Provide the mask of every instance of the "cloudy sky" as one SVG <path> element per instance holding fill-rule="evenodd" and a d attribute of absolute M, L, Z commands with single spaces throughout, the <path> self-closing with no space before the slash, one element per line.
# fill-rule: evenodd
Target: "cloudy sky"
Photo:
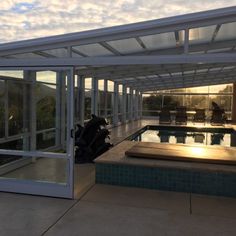
<path fill-rule="evenodd" d="M 0 6 L 0 27 L 1 31 L 0 38 L 0 43 L 25 39 L 75 32 L 92 29 L 135 22 L 148 20 L 188 13 L 236 5 L 236 0 L 154 0 L 2 0 Z"/>

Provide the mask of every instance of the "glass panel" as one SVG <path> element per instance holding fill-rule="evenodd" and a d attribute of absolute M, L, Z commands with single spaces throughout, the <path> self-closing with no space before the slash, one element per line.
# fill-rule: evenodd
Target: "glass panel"
<path fill-rule="evenodd" d="M 215 41 L 225 40 L 236 39 L 236 22 L 232 22 L 234 23 L 229 23 L 221 25 L 220 29 L 216 37 Z"/>
<path fill-rule="evenodd" d="M 38 71 L 40 72 L 36 72 L 36 80 L 39 82 L 51 83 L 56 84 L 56 72 L 50 71 Z"/>
<path fill-rule="evenodd" d="M 16 82 L 12 81 L 8 81 L 8 107 L 9 105 L 8 112 L 9 134 L 9 135 L 13 135 L 21 133 L 23 128 L 23 84 L 21 83 Z"/>
<path fill-rule="evenodd" d="M 118 85 L 118 89 L 119 93 L 121 93 L 122 95 L 123 89 L 123 85 L 119 84 L 121 85 Z"/>
<path fill-rule="evenodd" d="M 63 48 L 58 48 L 60 49 L 55 49 L 43 51 L 41 52 L 44 52 L 53 56 L 58 57 L 68 57 L 68 53 L 67 49 Z"/>
<path fill-rule="evenodd" d="M 68 182 L 66 175 L 68 167 L 68 161 L 65 159 L 43 158 L 38 158 L 34 160 L 30 158 L 11 156 L 7 156 L 8 160 L 12 159 L 11 160 L 11 165 L 15 164 L 15 166 L 19 165 L 19 168 L 11 170 L 9 165 L 8 163 L 8 167 L 6 166 L 2 166 L 1 168 L 1 172 L 0 177 L 9 178 L 7 179 L 27 180 L 40 181 L 50 183 L 57 183 L 64 184 Z M 1 162 L 1 158 L 0 156 L 0 160 Z"/>
<path fill-rule="evenodd" d="M 105 103 L 106 96 L 106 92 L 102 91 L 99 91 L 98 94 L 98 110 L 99 116 L 103 117 L 105 116 L 105 112 L 106 106 L 105 108 L 106 102 Z"/>
<path fill-rule="evenodd" d="M 209 26 L 205 27 L 195 28 L 189 30 L 189 43 L 190 45 L 199 43 L 203 43 L 210 42 L 213 36 L 213 34 L 216 28 L 215 24 L 214 26 Z"/>
<path fill-rule="evenodd" d="M 215 49 L 209 50 L 206 52 L 211 53 L 220 53 L 229 51 L 233 48 L 221 48 L 219 49 Z"/>
<path fill-rule="evenodd" d="M 108 81 L 107 90 L 110 92 L 114 92 L 114 82 L 109 80 Z"/>
<path fill-rule="evenodd" d="M 185 102 L 185 104 L 188 110 L 194 111 L 196 109 L 206 109 L 208 108 L 207 104 L 208 100 L 208 96 L 204 95 L 186 95 Z"/>
<path fill-rule="evenodd" d="M 227 119 L 231 119 L 232 103 L 232 96 L 228 95 L 210 95 L 209 97 L 210 101 L 209 99 L 210 108 L 212 109 L 211 105 L 213 101 L 214 102 L 217 103 L 221 109 L 224 109 L 225 113 L 226 111 Z"/>
<path fill-rule="evenodd" d="M 232 84 L 225 84 L 223 85 L 217 85 L 209 86 L 209 92 L 212 93 L 231 93 L 233 92 L 233 88 Z"/>
<path fill-rule="evenodd" d="M 87 89 L 91 89 L 92 87 L 92 78 L 85 78 L 85 88 Z"/>
<path fill-rule="evenodd" d="M 19 71 L 15 70 L 16 71 L 0 71 L 0 76 L 5 76 L 9 77 L 18 78 L 22 79 L 23 77 L 23 71 Z"/>
<path fill-rule="evenodd" d="M 87 45 L 84 45 L 72 47 L 77 50 L 78 50 L 78 51 L 83 53 L 88 56 L 105 56 L 114 55 L 113 53 L 105 48 L 99 44 L 91 44 Z"/>
<path fill-rule="evenodd" d="M 141 52 L 144 51 L 144 50 L 137 41 L 137 40 L 133 38 L 128 38 L 130 39 L 124 39 L 120 40 L 112 41 L 107 42 L 109 45 L 121 53 L 124 54 L 137 52 Z"/>
<path fill-rule="evenodd" d="M 149 50 L 150 49 L 159 49 L 171 47 L 175 47 L 176 45 L 175 35 L 174 32 L 170 32 L 166 33 L 158 34 L 154 35 L 150 35 L 141 37 L 140 38 Z"/>
<path fill-rule="evenodd" d="M 201 86 L 203 87 L 198 87 L 186 88 L 186 92 L 189 93 L 208 93 L 208 86 Z"/>
<path fill-rule="evenodd" d="M 177 109 L 176 108 L 176 107 L 183 106 L 184 104 L 184 95 L 175 95 L 167 96 L 169 95 L 164 95 L 163 98 L 163 106 L 168 107 L 173 110 Z"/>
<path fill-rule="evenodd" d="M 143 116 L 156 116 L 158 115 L 158 111 L 161 109 L 162 105 L 162 95 L 152 95 L 147 94 L 143 95 L 142 103 L 143 111 Z"/>
<path fill-rule="evenodd" d="M 11 55 L 15 58 L 46 58 L 42 56 L 34 53 L 26 53 L 25 54 L 21 54 Z"/>
<path fill-rule="evenodd" d="M 37 130 L 40 130 L 47 129 L 55 127 L 55 122 L 56 113 L 55 115 L 56 109 L 56 86 L 51 85 L 47 87 L 47 84 L 37 83 L 36 86 L 36 95 L 35 93 L 36 99 L 36 106 L 37 126 Z"/>
<path fill-rule="evenodd" d="M 98 89 L 102 91 L 104 91 L 104 80 L 98 80 Z"/>

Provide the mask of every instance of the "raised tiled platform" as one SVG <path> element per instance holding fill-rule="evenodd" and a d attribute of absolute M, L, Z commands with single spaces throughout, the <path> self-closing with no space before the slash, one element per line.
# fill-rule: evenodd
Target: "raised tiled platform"
<path fill-rule="evenodd" d="M 205 194 L 223 196 L 236 197 L 236 166 L 216 164 L 197 163 L 187 162 L 180 162 L 164 160 L 148 160 L 140 158 L 132 158 L 125 156 L 125 151 L 135 145 L 135 142 L 128 141 L 124 141 L 96 159 L 96 183 L 110 184 L 115 185 L 140 187 L 163 190 Z"/>

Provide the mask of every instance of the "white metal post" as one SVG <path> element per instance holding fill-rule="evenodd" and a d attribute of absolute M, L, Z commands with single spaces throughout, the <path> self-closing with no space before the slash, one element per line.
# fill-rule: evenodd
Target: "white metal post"
<path fill-rule="evenodd" d="M 142 119 L 143 113 L 143 97 L 141 92 L 140 94 L 140 119 Z"/>
<path fill-rule="evenodd" d="M 74 72 L 73 68 L 68 71 L 67 78 L 67 127 L 67 153 L 69 160 L 67 167 L 68 179 L 68 183 L 70 187 L 71 198 L 75 197 L 74 196 Z"/>
<path fill-rule="evenodd" d="M 131 121 L 133 121 L 134 114 L 132 113 L 134 113 L 133 104 L 133 90 L 134 89 L 130 88 L 130 102 L 129 106 L 130 104 L 129 111 L 129 116 Z"/>
<path fill-rule="evenodd" d="M 36 149 L 36 132 L 37 128 L 36 121 L 37 123 L 36 112 L 36 96 L 35 92 L 36 86 L 36 72 L 34 71 L 24 71 L 24 79 L 32 82 L 29 84 L 30 93 L 29 93 L 30 95 L 28 99 L 29 100 L 30 116 L 29 114 L 30 120 L 29 118 L 30 126 L 30 137 L 29 135 L 30 141 L 30 151 L 35 151 Z M 28 117 L 24 116 L 25 122 L 26 122 L 27 118 Z M 35 158 L 31 159 L 34 161 L 37 159 Z M 26 111 L 25 109 L 24 112 Z M 24 105 L 26 105 L 25 103 Z M 28 124 L 24 124 L 26 125 Z M 24 145 L 26 145 L 25 143 Z"/>
<path fill-rule="evenodd" d="M 32 94 L 31 96 L 32 91 L 31 90 L 35 88 L 31 87 L 33 86 L 26 83 L 23 83 L 23 132 L 24 136 L 23 141 L 23 150 L 28 151 L 31 149 L 29 145 L 30 145 L 31 140 L 35 138 L 32 138 L 33 135 L 36 135 L 37 125 L 37 118 L 35 113 L 35 124 L 36 122 L 35 130 L 35 134 L 32 133 L 31 126 L 30 127 L 32 121 L 34 120 L 31 120 L 32 115 L 31 110 L 32 109 L 31 106 Z M 29 71 L 24 71 L 23 75 L 23 79 L 30 82 L 34 83 L 36 75 L 36 74 Z M 30 137 L 25 134 L 29 133 L 30 131 Z M 36 113 L 36 109 L 35 107 L 35 111 Z"/>
<path fill-rule="evenodd" d="M 61 88 L 60 92 L 61 98 L 61 113 L 60 115 L 61 119 L 60 126 L 61 144 L 63 149 L 67 148 L 66 147 L 65 144 L 66 140 L 66 136 L 65 132 L 66 126 L 66 105 L 69 105 L 67 104 L 66 103 L 66 98 L 68 95 L 68 87 L 66 91 L 66 75 L 64 71 L 62 71 L 61 73 L 60 71 Z M 68 77 L 67 80 L 68 82 Z"/>
<path fill-rule="evenodd" d="M 124 85 L 123 84 L 122 91 L 122 109 L 121 107 L 122 111 L 122 123 L 126 123 L 126 119 L 127 119 L 126 115 L 126 111 L 127 95 L 127 87 Z"/>
<path fill-rule="evenodd" d="M 63 71 L 58 71 L 56 77 L 56 83 L 57 81 L 56 90 L 56 146 L 61 146 L 64 150 L 65 148 L 65 105 L 66 107 L 65 100 L 66 95 L 65 78 L 65 72 Z"/>
<path fill-rule="evenodd" d="M 104 107 L 105 106 L 104 116 L 107 118 L 107 99 L 108 95 L 107 97 L 108 84 L 108 80 L 105 79 L 104 82 L 104 89 L 105 103 Z"/>
<path fill-rule="evenodd" d="M 97 115 L 98 115 L 98 80 L 96 78 L 92 78 L 92 87 L 91 102 L 91 113 Z"/>
<path fill-rule="evenodd" d="M 114 100 L 113 107 L 113 123 L 115 127 L 118 123 L 118 101 L 119 91 L 119 87 L 117 82 L 114 82 L 114 96 L 113 100 L 114 98 L 113 102 Z"/>
<path fill-rule="evenodd" d="M 61 145 L 61 89 L 62 85 L 61 76 L 61 72 L 57 72 L 56 75 L 56 118 L 56 145 L 57 147 Z"/>

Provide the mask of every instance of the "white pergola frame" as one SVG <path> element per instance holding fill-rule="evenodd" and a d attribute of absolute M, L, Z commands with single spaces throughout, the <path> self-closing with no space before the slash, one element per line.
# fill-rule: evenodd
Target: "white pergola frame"
<path fill-rule="evenodd" d="M 215 41 L 222 24 L 236 22 L 236 7 L 227 8 L 196 13 L 156 20 L 83 32 L 8 43 L 0 45 L 0 70 L 15 70 L 22 69 L 27 71 L 54 70 L 65 68 L 70 69 L 70 75 L 68 87 L 69 95 L 66 100 L 69 107 L 67 137 L 71 137 L 71 133 L 74 128 L 74 83 L 75 75 L 78 76 L 77 82 L 78 90 L 77 96 L 78 100 L 79 123 L 84 124 L 84 112 L 85 88 L 84 79 L 88 77 L 92 78 L 91 112 L 98 115 L 98 80 L 104 79 L 104 85 L 105 97 L 107 90 L 107 81 L 111 79 L 114 83 L 114 100 L 113 125 L 140 118 L 142 107 L 142 93 L 152 90 L 158 90 L 230 83 L 236 82 L 236 39 L 229 39 L 221 41 Z M 68 138 L 67 143 L 68 153 L 59 155 L 45 152 L 35 152 L 15 151 L 14 155 L 32 156 L 36 157 L 44 155 L 49 158 L 67 158 L 70 164 L 68 169 L 69 181 L 66 189 L 60 187 L 55 191 L 42 182 L 37 186 L 32 183 L 32 189 L 27 192 L 26 182 L 22 182 L 6 180 L 1 180 L 1 190 L 10 191 L 20 191 L 20 184 L 23 192 L 68 197 L 73 198 L 73 138 Z M 172 32 L 175 36 L 176 47 L 148 49 L 141 38 L 147 36 Z M 216 26 L 209 42 L 202 42 L 192 45 L 189 37 L 191 29 L 204 27 Z M 140 47 L 141 51 L 135 52 L 123 53 L 110 45 L 110 41 L 124 40 L 133 38 Z M 97 44 L 112 55 L 91 56 L 79 50 L 79 46 L 87 46 Z M 122 117 L 119 121 L 118 106 L 119 83 L 123 85 L 121 107 Z M 58 49 L 64 56 L 56 56 L 52 52 Z M 0 154 L 13 154 L 8 150 L 0 150 Z M 184 32 L 183 42 L 180 44 L 180 32 Z M 67 135 L 62 133 L 61 138 L 57 137 L 57 143 Z M 61 75 L 58 74 L 57 80 L 62 81 Z M 58 121 L 55 126 L 60 127 L 61 123 Z M 215 54 L 214 50 L 224 50 Z M 127 88 L 131 91 L 128 95 Z M 216 68 L 220 69 L 214 72 Z"/>

